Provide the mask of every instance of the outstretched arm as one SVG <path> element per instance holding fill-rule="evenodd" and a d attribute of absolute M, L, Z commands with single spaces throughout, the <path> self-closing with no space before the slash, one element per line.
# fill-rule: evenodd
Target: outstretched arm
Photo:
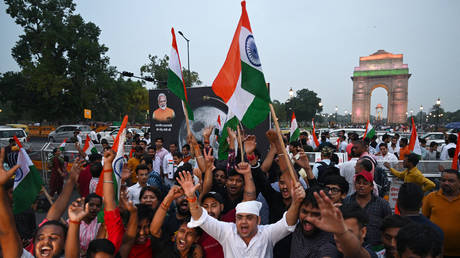
<path fill-rule="evenodd" d="M 195 192 L 199 185 L 194 185 L 192 175 L 188 172 L 183 171 L 179 173 L 179 178 L 177 179 L 183 190 L 187 198 L 189 204 L 189 208 L 193 219 L 197 220 L 201 217 L 202 213 L 202 208 L 199 206 Z"/>
<path fill-rule="evenodd" d="M 289 226 L 291 226 L 295 225 L 298 219 L 299 209 L 302 202 L 305 197 L 305 191 L 303 187 L 300 183 L 301 182 L 295 182 L 291 187 L 291 196 L 293 196 L 293 199 L 291 204 L 286 214 L 286 221 Z"/>
<path fill-rule="evenodd" d="M 319 205 L 321 216 L 319 217 L 312 217 L 310 220 L 312 224 L 321 229 L 325 231 L 333 233 L 335 241 L 342 247 L 342 252 L 345 257 L 349 257 L 370 258 L 369 253 L 362 246 L 359 240 L 347 227 L 344 221 L 341 211 L 336 207 L 334 207 L 333 203 L 321 189 L 320 193 L 313 193 Z"/>
<path fill-rule="evenodd" d="M 214 161 L 214 157 L 212 154 L 212 149 L 206 150 L 205 148 L 204 153 L 204 155 L 206 167 L 205 173 L 203 181 L 202 192 L 201 191 L 200 196 L 199 200 L 201 204 L 201 198 L 207 193 L 211 190 L 213 183 L 213 177 Z"/>
<path fill-rule="evenodd" d="M 0 215 L 0 246 L 3 246 L 2 251 L 3 257 L 20 257 L 22 254 L 22 242 L 17 231 L 11 207 L 10 207 L 8 199 L 8 195 L 4 187 L 5 183 L 12 177 L 15 172 L 19 167 L 19 165 L 16 165 L 8 171 L 4 170 L 3 164 L 4 160 L 4 149 L 3 147 L 0 154 Z"/>
<path fill-rule="evenodd" d="M 235 168 L 235 169 L 238 173 L 243 175 L 244 179 L 244 188 L 243 201 L 246 201 L 255 200 L 257 196 L 256 195 L 256 188 L 253 179 L 251 170 L 251 166 L 248 163 L 244 162 L 240 162 Z"/>
<path fill-rule="evenodd" d="M 134 242 L 136 236 L 138 224 L 137 207 L 130 201 L 128 199 L 127 193 L 123 192 L 120 197 L 120 206 L 125 210 L 129 211 L 129 220 L 126 227 L 126 232 L 123 238 L 122 245 L 119 252 L 122 257 L 128 257 Z"/>
<path fill-rule="evenodd" d="M 68 229 L 65 246 L 65 253 L 66 257 L 75 258 L 80 257 L 80 247 L 79 232 L 81 220 L 89 213 L 89 204 L 84 205 L 84 198 L 79 198 L 71 204 L 68 209 L 69 221 Z"/>
<path fill-rule="evenodd" d="M 61 193 L 49 210 L 46 216 L 46 220 L 59 220 L 64 213 L 67 207 L 71 197 L 74 187 L 78 180 L 81 171 L 81 167 L 84 161 L 84 159 L 76 158 L 71 169 L 69 178 L 65 184 Z"/>
<path fill-rule="evenodd" d="M 168 210 L 172 202 L 177 198 L 178 198 L 184 194 L 182 190 L 179 186 L 175 185 L 173 185 L 167 195 L 162 202 L 156 211 L 153 219 L 150 225 L 150 232 L 154 237 L 158 238 L 162 236 L 161 227 L 162 225 L 166 216 Z"/>

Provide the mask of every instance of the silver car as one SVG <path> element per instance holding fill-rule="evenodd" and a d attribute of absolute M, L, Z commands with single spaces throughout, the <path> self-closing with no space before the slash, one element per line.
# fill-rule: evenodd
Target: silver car
<path fill-rule="evenodd" d="M 57 128 L 48 135 L 48 140 L 51 142 L 60 142 L 67 138 L 69 140 L 71 139 L 70 138 L 74 136 L 74 132 L 78 129 L 82 132 L 80 132 L 80 136 L 84 142 L 85 139 L 87 134 L 89 134 L 91 130 L 90 126 L 86 125 L 62 125 Z"/>

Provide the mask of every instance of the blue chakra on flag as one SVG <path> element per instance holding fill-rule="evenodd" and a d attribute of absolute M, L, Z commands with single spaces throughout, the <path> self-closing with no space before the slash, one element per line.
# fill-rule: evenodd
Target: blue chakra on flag
<path fill-rule="evenodd" d="M 15 177 L 14 182 L 20 182 L 18 181 L 22 180 L 23 176 L 23 172 L 21 168 L 20 167 L 16 170 L 15 175 Z"/>
<path fill-rule="evenodd" d="M 121 178 L 121 175 L 124 163 L 124 159 L 122 155 L 121 157 L 117 158 L 114 162 L 113 170 L 114 172 L 118 177 L 119 178 Z"/>
<path fill-rule="evenodd" d="M 251 64 L 257 67 L 259 67 L 261 66 L 261 62 L 260 61 L 259 56 L 256 45 L 254 39 L 255 38 L 251 35 L 250 35 L 246 38 L 245 45 L 245 49 L 247 57 Z"/>

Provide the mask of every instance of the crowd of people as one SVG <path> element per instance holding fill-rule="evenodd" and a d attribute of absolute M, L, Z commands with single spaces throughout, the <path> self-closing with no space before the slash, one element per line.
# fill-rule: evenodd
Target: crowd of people
<path fill-rule="evenodd" d="M 68 172 L 59 149 L 53 151 L 52 175 L 48 187 L 49 194 L 55 198 L 39 226 L 24 221 L 35 220 L 36 204 L 24 213 L 12 214 L 12 193 L 17 165 L 7 171 L 3 168 L 5 153 L 14 150 L 3 148 L 0 157 L 0 242 L 2 257 L 252 257 L 460 257 L 460 173 L 452 169 L 442 170 L 438 190 L 434 181 L 425 177 L 417 168 L 420 156 L 409 151 L 407 139 L 385 135 L 379 143 L 376 139 L 360 139 L 357 134 L 341 135 L 336 143 L 329 142 L 327 133 L 321 134 L 319 146 L 315 146 L 307 133 L 302 133 L 298 141 L 280 142 L 277 133 L 271 129 L 265 133 L 270 147 L 266 150 L 259 149 L 255 135 L 242 136 L 243 154 L 236 145 L 237 135 L 232 129 L 228 129 L 228 159 L 216 160 L 218 150 L 210 145 L 213 128 L 206 128 L 200 142 L 191 133 L 187 137 L 187 143 L 180 148 L 176 142 L 165 146 L 162 138 L 142 138 L 137 135 L 128 135 L 126 143 L 132 146 L 121 173 L 121 187 L 114 180 L 112 163 L 116 155 L 107 142 L 101 142 L 104 151 L 87 155 L 82 151 Z M 387 172 L 404 181 L 398 193 L 396 208 L 394 212 L 384 196 L 390 187 Z M 321 152 L 321 160 L 311 166 L 307 151 Z M 421 158 L 445 158 L 442 152 L 433 156 L 431 146 Z M 339 164 L 336 152 L 347 152 L 349 159 Z M 449 158 L 452 147 L 457 141 L 449 136 L 446 153 Z M 403 161 L 404 171 L 394 169 L 399 159 Z M 96 189 L 102 179 L 102 195 L 98 195 Z M 75 188 L 79 196 L 75 200 Z"/>

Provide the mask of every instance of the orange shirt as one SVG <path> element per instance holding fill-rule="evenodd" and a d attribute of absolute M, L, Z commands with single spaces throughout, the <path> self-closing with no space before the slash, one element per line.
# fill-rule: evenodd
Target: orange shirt
<path fill-rule="evenodd" d="M 408 146 L 404 146 L 406 147 L 400 148 L 399 155 L 399 160 L 404 160 L 404 157 L 412 152 L 410 151 Z"/>
<path fill-rule="evenodd" d="M 140 160 L 134 157 L 128 160 L 128 164 L 127 165 L 128 169 L 130 169 L 131 173 L 131 181 L 133 184 L 137 183 L 137 176 L 135 171 L 137 166 L 140 164 Z"/>
<path fill-rule="evenodd" d="M 448 200 L 447 197 L 442 194 L 442 189 L 440 190 L 429 194 L 423 199 L 422 213 L 434 223 L 442 229 L 444 233 L 444 255 L 449 256 L 460 256 L 460 247 L 459 243 L 460 235 L 460 195 L 456 196 L 453 200 Z"/>
<path fill-rule="evenodd" d="M 156 109 L 153 114 L 153 119 L 154 119 L 161 122 L 167 122 L 171 120 L 175 117 L 175 113 L 173 109 L 166 107 L 164 110 L 160 108 Z"/>

